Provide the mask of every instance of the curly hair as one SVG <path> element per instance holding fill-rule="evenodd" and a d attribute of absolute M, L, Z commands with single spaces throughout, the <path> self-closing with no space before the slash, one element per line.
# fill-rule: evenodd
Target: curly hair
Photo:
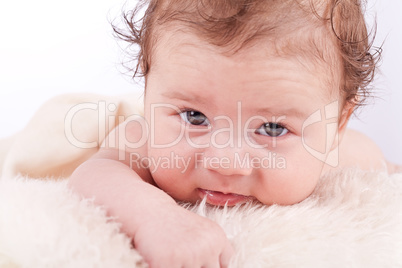
<path fill-rule="evenodd" d="M 370 36 L 367 30 L 364 14 L 365 3 L 359 0 L 197 0 L 141 0 L 135 8 L 123 13 L 124 29 L 113 26 L 114 31 L 119 38 L 139 48 L 139 52 L 131 55 L 131 60 L 137 64 L 133 69 L 133 77 L 146 77 L 151 67 L 153 53 L 159 36 L 167 29 L 172 26 L 187 29 L 199 35 L 210 44 L 226 48 L 228 53 L 233 53 L 262 39 L 267 40 L 275 45 L 277 52 L 293 53 L 297 56 L 310 56 L 328 64 L 332 72 L 332 77 L 340 77 L 339 88 L 345 101 L 357 107 L 363 104 L 370 92 L 369 86 L 374 78 L 376 67 L 381 57 L 381 48 L 373 47 L 374 36 Z"/>

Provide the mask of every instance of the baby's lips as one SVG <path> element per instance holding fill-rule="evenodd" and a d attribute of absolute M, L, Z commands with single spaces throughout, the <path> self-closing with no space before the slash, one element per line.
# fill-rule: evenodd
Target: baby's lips
<path fill-rule="evenodd" d="M 250 196 L 246 196 L 238 194 L 228 193 L 226 194 L 218 191 L 214 191 L 202 189 L 199 189 L 199 194 L 201 198 L 207 197 L 206 198 L 206 202 L 212 205 L 219 206 L 223 206 L 225 205 L 229 206 L 233 206 L 237 204 L 244 203 L 250 200 Z"/>

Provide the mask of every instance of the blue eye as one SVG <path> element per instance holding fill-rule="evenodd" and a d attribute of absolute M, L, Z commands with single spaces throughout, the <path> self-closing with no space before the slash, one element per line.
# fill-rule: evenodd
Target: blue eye
<path fill-rule="evenodd" d="M 180 113 L 181 118 L 187 123 L 194 125 L 208 126 L 210 123 L 207 117 L 202 113 L 198 111 L 192 110 L 188 110 L 190 111 L 185 111 Z"/>
<path fill-rule="evenodd" d="M 288 129 L 287 129 L 281 125 L 276 123 L 268 122 L 269 123 L 264 123 L 261 127 L 256 130 L 256 133 L 267 136 L 272 137 L 279 137 L 284 135 L 288 133 Z"/>

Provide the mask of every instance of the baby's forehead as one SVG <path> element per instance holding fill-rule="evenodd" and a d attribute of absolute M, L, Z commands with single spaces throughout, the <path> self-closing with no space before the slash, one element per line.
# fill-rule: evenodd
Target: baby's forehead
<path fill-rule="evenodd" d="M 216 55 L 222 55 L 240 60 L 246 60 L 264 58 L 268 61 L 273 58 L 283 58 L 290 59 L 298 63 L 302 69 L 321 77 L 330 95 L 338 92 L 341 75 L 340 56 L 334 41 L 329 34 L 324 31 L 315 29 L 309 29 L 309 26 L 297 30 L 293 29 L 283 33 L 279 38 L 275 36 L 269 35 L 265 36 L 261 35 L 241 45 L 223 46 L 216 45 L 199 32 L 191 28 L 180 25 L 170 25 L 169 27 L 165 27 L 164 31 L 159 34 L 158 41 L 155 47 L 153 65 L 158 65 L 158 52 L 171 57 L 188 57 L 187 53 L 202 54 L 196 50 L 199 49 L 206 58 Z M 305 34 L 308 29 L 310 34 Z"/>
<path fill-rule="evenodd" d="M 178 31 L 174 29 L 165 32 L 158 40 L 159 44 L 157 47 L 151 70 L 160 70 L 156 73 L 160 75 L 162 70 L 164 78 L 175 66 L 171 67 L 170 63 L 187 67 L 191 69 L 196 68 L 200 73 L 207 74 L 209 70 L 214 69 L 216 72 L 217 65 L 211 65 L 210 62 L 229 62 L 227 66 L 235 68 L 227 68 L 227 72 L 233 72 L 233 77 L 237 78 L 236 73 L 236 68 L 239 70 L 247 70 L 248 74 L 254 77 L 250 72 L 254 72 L 259 73 L 261 69 L 268 73 L 278 69 L 275 64 L 283 65 L 290 61 L 292 66 L 296 66 L 296 69 L 292 69 L 284 70 L 283 76 L 288 77 L 290 81 L 297 75 L 303 74 L 313 80 L 320 81 L 322 92 L 316 92 L 324 98 L 332 98 L 339 95 L 337 88 L 340 82 L 336 80 L 339 74 L 333 74 L 327 64 L 322 62 L 318 56 L 310 55 L 303 52 L 301 47 L 294 47 L 290 46 L 279 49 L 279 45 L 266 38 L 262 38 L 236 51 L 228 51 L 226 48 L 213 45 L 209 43 L 201 37 L 189 31 Z M 263 75 L 261 79 L 265 79 Z"/>

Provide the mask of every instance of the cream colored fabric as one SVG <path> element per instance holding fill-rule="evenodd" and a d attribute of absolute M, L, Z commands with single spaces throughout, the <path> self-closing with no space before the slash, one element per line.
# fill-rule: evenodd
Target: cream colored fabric
<path fill-rule="evenodd" d="M 14 136 L 0 143 L 0 158 L 3 176 L 13 177 L 19 174 L 37 178 L 52 177 L 67 177 L 83 161 L 97 151 L 105 136 L 120 122 L 129 115 L 136 114 L 142 114 L 143 102 L 140 93 L 131 95 L 117 96 L 107 96 L 91 94 L 76 94 L 62 95 L 54 98 L 45 103 L 36 113 L 25 128 Z"/>
<path fill-rule="evenodd" d="M 394 267 L 402 267 L 402 174 L 389 175 L 383 172 L 363 172 L 356 169 L 350 169 L 328 175 L 322 179 L 312 195 L 300 203 L 290 206 L 272 206 L 248 205 L 225 209 L 215 209 L 202 203 L 198 206 L 190 207 L 194 212 L 207 217 L 220 224 L 236 251 L 229 268 L 251 268 L 336 267 L 357 267 L 361 268 Z M 0 267 L 59 268 L 103 267 L 107 268 L 146 267 L 138 254 L 131 246 L 129 239 L 119 232 L 119 225 L 108 218 L 102 208 L 94 206 L 90 200 L 81 200 L 68 189 L 66 180 L 43 180 L 3 177 L 0 181 Z"/>

